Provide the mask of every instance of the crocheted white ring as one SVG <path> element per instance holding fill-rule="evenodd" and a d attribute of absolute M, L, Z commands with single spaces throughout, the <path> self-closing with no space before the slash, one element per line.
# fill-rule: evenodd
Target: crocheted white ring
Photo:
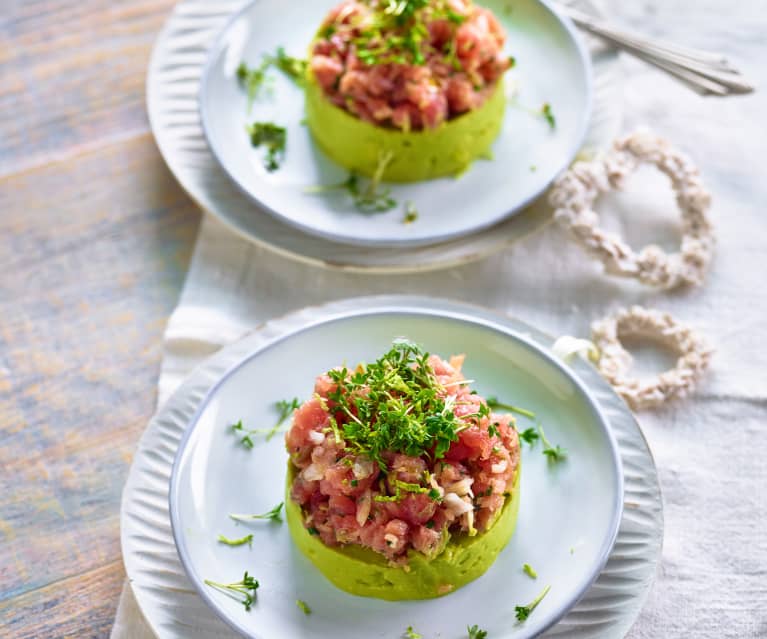
<path fill-rule="evenodd" d="M 698 285 L 702 283 L 705 271 L 713 255 L 714 237 L 708 214 L 711 198 L 701 180 L 698 170 L 686 156 L 671 148 L 667 141 L 646 131 L 638 131 L 615 141 L 611 150 L 594 161 L 578 161 L 554 183 L 549 198 L 555 210 L 555 218 L 573 234 L 576 240 L 603 262 L 608 273 L 625 277 L 633 277 L 648 285 L 670 288 L 685 284 Z M 682 216 L 683 234 L 679 253 L 668 254 L 656 245 L 649 245 L 636 252 L 616 234 L 607 232 L 599 227 L 599 217 L 593 208 L 594 202 L 601 193 L 621 188 L 624 180 L 643 163 L 653 164 L 670 178 Z"/>
<path fill-rule="evenodd" d="M 709 363 L 713 351 L 702 337 L 686 325 L 678 322 L 666 313 L 635 306 L 629 309 L 622 309 L 608 317 L 593 323 L 591 329 L 593 341 L 599 350 L 600 356 L 597 366 L 600 372 L 631 407 L 635 410 L 654 407 L 668 400 L 683 397 L 693 390 Z M 655 340 L 678 354 L 678 359 L 675 367 L 648 380 L 640 380 L 629 375 L 632 359 L 630 353 L 621 345 L 620 336 L 644 336 Z"/>

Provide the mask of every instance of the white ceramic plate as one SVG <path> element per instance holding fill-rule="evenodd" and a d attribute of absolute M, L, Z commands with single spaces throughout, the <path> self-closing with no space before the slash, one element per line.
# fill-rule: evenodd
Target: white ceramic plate
<path fill-rule="evenodd" d="M 171 479 L 170 498 L 171 520 L 180 558 L 200 594 L 227 623 L 248 637 L 333 637 L 339 639 L 366 637 L 399 637 L 410 624 L 426 637 L 462 638 L 465 626 L 477 623 L 497 639 L 533 637 L 555 624 L 585 593 L 606 562 L 617 533 L 623 502 L 621 462 L 608 422 L 580 380 L 521 332 L 494 321 L 461 313 L 402 306 L 374 308 L 361 304 L 359 308 L 288 334 L 248 353 L 227 371 L 204 398 L 180 445 Z M 345 361 L 351 363 L 376 359 L 396 337 L 405 336 L 439 355 L 468 354 L 464 369 L 482 395 L 496 395 L 533 410 L 545 426 L 549 438 L 568 449 L 568 461 L 551 466 L 539 448 L 524 448 L 519 522 L 514 538 L 485 576 L 444 598 L 429 601 L 393 603 L 351 596 L 335 588 L 294 548 L 285 525 L 237 525 L 228 518 L 229 513 L 264 512 L 283 499 L 287 456 L 281 436 L 245 450 L 227 429 L 231 423 L 266 426 L 273 422 L 275 399 L 311 396 L 315 376 Z M 261 581 L 257 603 L 249 613 L 242 605 L 204 585 L 204 579 L 227 582 L 239 580 L 246 569 Z M 526 623 L 515 623 L 514 605 L 530 602 L 546 584 L 553 589 Z M 254 533 L 253 547 L 231 548 L 216 541 L 218 534 L 239 537 L 248 532 Z M 533 581 L 520 570 L 526 561 L 535 567 L 540 577 Z M 295 605 L 296 598 L 310 603 L 313 613 L 307 618 Z"/>
<path fill-rule="evenodd" d="M 150 422 L 137 448 L 127 481 L 121 507 L 121 541 L 127 576 L 137 604 L 153 633 L 161 639 L 231 639 L 238 636 L 205 605 L 180 564 L 171 530 L 168 499 L 170 473 L 181 439 L 205 397 L 228 370 L 254 350 L 304 328 L 363 307 L 372 309 L 417 307 L 438 314 L 445 312 L 464 314 L 494 322 L 526 335 L 543 348 L 550 348 L 553 339 L 519 320 L 475 307 L 440 300 L 396 296 L 346 300 L 295 312 L 268 322 L 246 338 L 221 350 L 196 368 Z M 662 502 L 654 462 L 636 421 L 624 403 L 591 366 L 575 360 L 572 369 L 593 394 L 608 419 L 619 446 L 624 472 L 624 510 L 618 536 L 608 561 L 596 582 L 566 617 L 544 634 L 548 637 L 565 637 L 569 639 L 622 639 L 639 614 L 655 575 L 663 538 Z"/>
<path fill-rule="evenodd" d="M 302 233 L 259 209 L 223 172 L 206 143 L 199 120 L 198 94 L 201 73 L 215 38 L 230 18 L 247 3 L 242 0 L 179 0 L 159 36 L 152 54 L 147 76 L 147 107 L 153 133 L 161 153 L 177 180 L 201 208 L 213 215 L 234 232 L 251 242 L 287 257 L 320 267 L 367 272 L 395 273 L 444 268 L 480 259 L 507 247 L 539 229 L 550 220 L 551 210 L 540 197 L 533 205 L 489 228 L 471 235 L 436 245 L 395 249 L 391 248 L 358 247 L 331 241 Z M 590 44 L 594 74 L 594 110 L 583 149 L 591 151 L 605 147 L 620 129 L 622 80 L 617 53 L 592 40 Z M 582 10 L 591 11 L 591 2 L 576 2 Z"/>
<path fill-rule="evenodd" d="M 230 20 L 216 40 L 201 79 L 200 100 L 202 124 L 213 153 L 232 180 L 263 209 L 300 230 L 337 242 L 374 246 L 415 246 L 441 242 L 489 227 L 522 208 L 545 190 L 554 177 L 573 159 L 585 136 L 591 108 L 591 70 L 589 56 L 569 21 L 556 15 L 542 0 L 518 0 L 509 13 L 506 0 L 481 2 L 494 10 L 508 32 L 507 50 L 517 58 L 517 66 L 508 74 L 507 84 L 519 87 L 519 101 L 527 108 L 509 107 L 502 132 L 493 148 L 494 160 L 477 162 L 459 179 L 447 178 L 393 187 L 393 196 L 403 205 L 382 214 L 361 214 L 345 193 L 306 194 L 307 187 L 342 183 L 349 173 L 326 158 L 313 143 L 303 119 L 303 91 L 279 72 L 273 72 L 273 87 L 247 111 L 247 99 L 235 76 L 236 68 L 243 59 L 253 66 L 281 45 L 292 55 L 303 56 L 325 14 L 339 0 L 307 0 L 282 3 L 255 1 L 247 6 Z M 263 166 L 263 149 L 252 147 L 243 127 L 253 121 L 272 121 L 288 129 L 287 157 L 278 171 L 268 173 Z M 543 118 L 527 112 L 550 102 L 558 123 L 553 131 Z M 403 224 L 404 202 L 413 202 L 420 214 L 414 224 Z"/>

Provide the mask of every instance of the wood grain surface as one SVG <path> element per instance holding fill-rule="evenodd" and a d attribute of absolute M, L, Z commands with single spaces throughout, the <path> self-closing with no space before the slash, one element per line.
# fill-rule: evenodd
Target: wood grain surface
<path fill-rule="evenodd" d="M 0 637 L 105 637 L 109 633 L 124 576 L 119 545 L 119 503 L 132 452 L 154 406 L 162 330 L 179 294 L 200 214 L 171 177 L 154 145 L 145 113 L 144 78 L 152 43 L 173 3 L 169 0 L 56 0 L 10 0 L 0 10 Z"/>

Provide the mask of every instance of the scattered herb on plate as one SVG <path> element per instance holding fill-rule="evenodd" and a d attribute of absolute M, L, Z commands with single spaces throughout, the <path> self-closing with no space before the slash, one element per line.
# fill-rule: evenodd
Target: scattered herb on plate
<path fill-rule="evenodd" d="M 281 523 L 282 521 L 281 511 L 285 502 L 281 502 L 267 512 L 262 514 L 230 514 L 229 517 L 235 521 L 244 522 L 255 520 L 270 520 L 274 522 Z"/>
<path fill-rule="evenodd" d="M 403 221 L 404 224 L 410 224 L 415 222 L 418 218 L 418 212 L 413 202 L 409 201 L 406 203 L 405 214 Z"/>
<path fill-rule="evenodd" d="M 248 100 L 248 113 L 251 110 L 253 103 L 266 80 L 266 73 L 270 65 L 269 61 L 265 59 L 259 66 L 250 68 L 245 62 L 241 62 L 236 71 L 236 76 L 241 86 L 246 89 Z"/>
<path fill-rule="evenodd" d="M 352 172 L 345 181 L 338 184 L 309 187 L 304 191 L 308 193 L 320 193 L 338 190 L 346 190 L 351 197 L 357 210 L 364 213 L 377 213 L 389 211 L 397 206 L 397 202 L 391 195 L 391 190 L 381 186 L 382 175 L 394 156 L 391 151 L 380 156 L 375 172 L 365 186 L 360 177 Z"/>
<path fill-rule="evenodd" d="M 547 102 L 543 104 L 541 109 L 541 113 L 549 125 L 551 129 L 556 129 L 556 120 L 551 107 L 550 103 Z"/>
<path fill-rule="evenodd" d="M 422 639 L 422 635 L 418 633 L 414 630 L 412 626 L 408 626 L 408 627 L 404 634 L 405 639 Z"/>
<path fill-rule="evenodd" d="M 515 606 L 515 612 L 517 620 L 521 621 L 525 621 L 548 593 L 551 587 L 552 586 L 546 586 L 543 590 L 533 601 L 526 605 L 520 606 L 519 605 Z"/>
<path fill-rule="evenodd" d="M 206 579 L 204 583 L 209 586 L 218 590 L 243 604 L 246 610 L 249 611 L 255 599 L 257 589 L 259 588 L 259 582 L 245 571 L 242 581 L 227 584 L 221 583 Z"/>
<path fill-rule="evenodd" d="M 542 453 L 546 455 L 551 462 L 558 462 L 564 460 L 567 455 L 567 451 L 558 445 L 552 446 L 550 442 L 545 435 L 542 427 L 539 423 L 538 428 L 539 434 L 544 446 Z"/>
<path fill-rule="evenodd" d="M 273 65 L 292 79 L 301 87 L 305 82 L 308 63 L 307 59 L 302 59 L 287 55 L 283 47 L 278 47 L 276 55 L 270 59 Z"/>
<path fill-rule="evenodd" d="M 286 128 L 282 127 L 270 122 L 256 122 L 246 128 L 252 145 L 255 147 L 266 146 L 267 153 L 264 159 L 264 166 L 268 171 L 272 172 L 278 169 L 281 162 L 284 158 L 286 146 L 287 132 Z"/>
<path fill-rule="evenodd" d="M 534 427 L 530 427 L 519 433 L 520 439 L 528 443 L 532 447 L 540 437 L 537 431 Z"/>
<path fill-rule="evenodd" d="M 255 431 L 246 430 L 243 425 L 242 420 L 241 420 L 229 426 L 229 430 L 238 435 L 243 435 L 239 441 L 242 446 L 249 450 L 254 447 L 254 443 L 251 436 Z"/>
<path fill-rule="evenodd" d="M 531 419 L 535 419 L 535 413 L 529 410 L 505 403 L 499 401 L 497 397 L 489 396 L 486 401 L 488 406 L 492 409 L 499 408 L 522 415 Z"/>
<path fill-rule="evenodd" d="M 235 434 L 242 435 L 240 442 L 246 449 L 252 449 L 255 444 L 252 438 L 253 435 L 262 434 L 266 434 L 266 441 L 268 441 L 278 432 L 280 432 L 280 428 L 293 411 L 300 407 L 300 401 L 297 397 L 290 400 L 280 400 L 274 404 L 279 414 L 277 422 L 270 428 L 245 429 L 241 419 L 228 427 Z"/>
<path fill-rule="evenodd" d="M 291 400 L 281 400 L 276 403 L 276 407 L 279 413 L 279 418 L 275 425 L 267 432 L 266 439 L 268 441 L 274 436 L 285 421 L 294 411 L 300 407 L 300 400 L 295 397 Z"/>
<path fill-rule="evenodd" d="M 305 615 L 310 615 L 312 611 L 311 610 L 311 609 L 305 601 L 299 599 L 295 601 L 297 606 Z"/>
<path fill-rule="evenodd" d="M 480 629 L 475 623 L 472 627 L 467 627 L 468 639 L 485 639 L 488 635 L 487 631 Z"/>
<path fill-rule="evenodd" d="M 220 534 L 218 537 L 218 541 L 226 545 L 234 547 L 241 546 L 247 544 L 252 547 L 253 536 L 254 535 L 250 534 L 238 539 L 230 539 L 225 536 Z"/>
<path fill-rule="evenodd" d="M 537 579 L 537 573 L 532 567 L 529 563 L 524 563 L 523 566 L 523 572 L 533 579 Z"/>

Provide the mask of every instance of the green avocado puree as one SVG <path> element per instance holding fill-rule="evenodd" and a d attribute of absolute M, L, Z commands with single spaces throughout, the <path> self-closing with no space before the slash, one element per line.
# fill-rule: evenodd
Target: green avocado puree
<path fill-rule="evenodd" d="M 409 132 L 378 126 L 357 118 L 327 99 L 321 88 L 309 72 L 306 84 L 306 121 L 317 144 L 334 161 L 349 170 L 367 176 L 372 176 L 382 159 L 391 153 L 391 158 L 382 176 L 382 180 L 396 182 L 414 182 L 445 176 L 455 176 L 465 171 L 475 159 L 488 153 L 502 126 L 506 105 L 502 81 L 498 82 L 493 93 L 479 109 L 465 113 L 435 128 Z"/>
<path fill-rule="evenodd" d="M 354 595 L 378 598 L 390 601 L 424 599 L 439 597 L 465 585 L 485 573 L 511 538 L 515 529 L 519 505 L 519 488 L 520 468 L 518 468 L 512 490 L 498 517 L 488 530 L 473 537 L 463 534 L 452 536 L 441 553 L 430 559 L 420 552 L 410 550 L 408 560 L 408 567 L 390 566 L 385 557 L 369 549 L 354 545 L 331 547 L 326 546 L 317 535 L 313 535 L 306 529 L 301 507 L 290 499 L 290 487 L 294 476 L 293 467 L 289 462 L 286 501 L 286 517 L 293 541 L 300 550 L 335 586 Z"/>

